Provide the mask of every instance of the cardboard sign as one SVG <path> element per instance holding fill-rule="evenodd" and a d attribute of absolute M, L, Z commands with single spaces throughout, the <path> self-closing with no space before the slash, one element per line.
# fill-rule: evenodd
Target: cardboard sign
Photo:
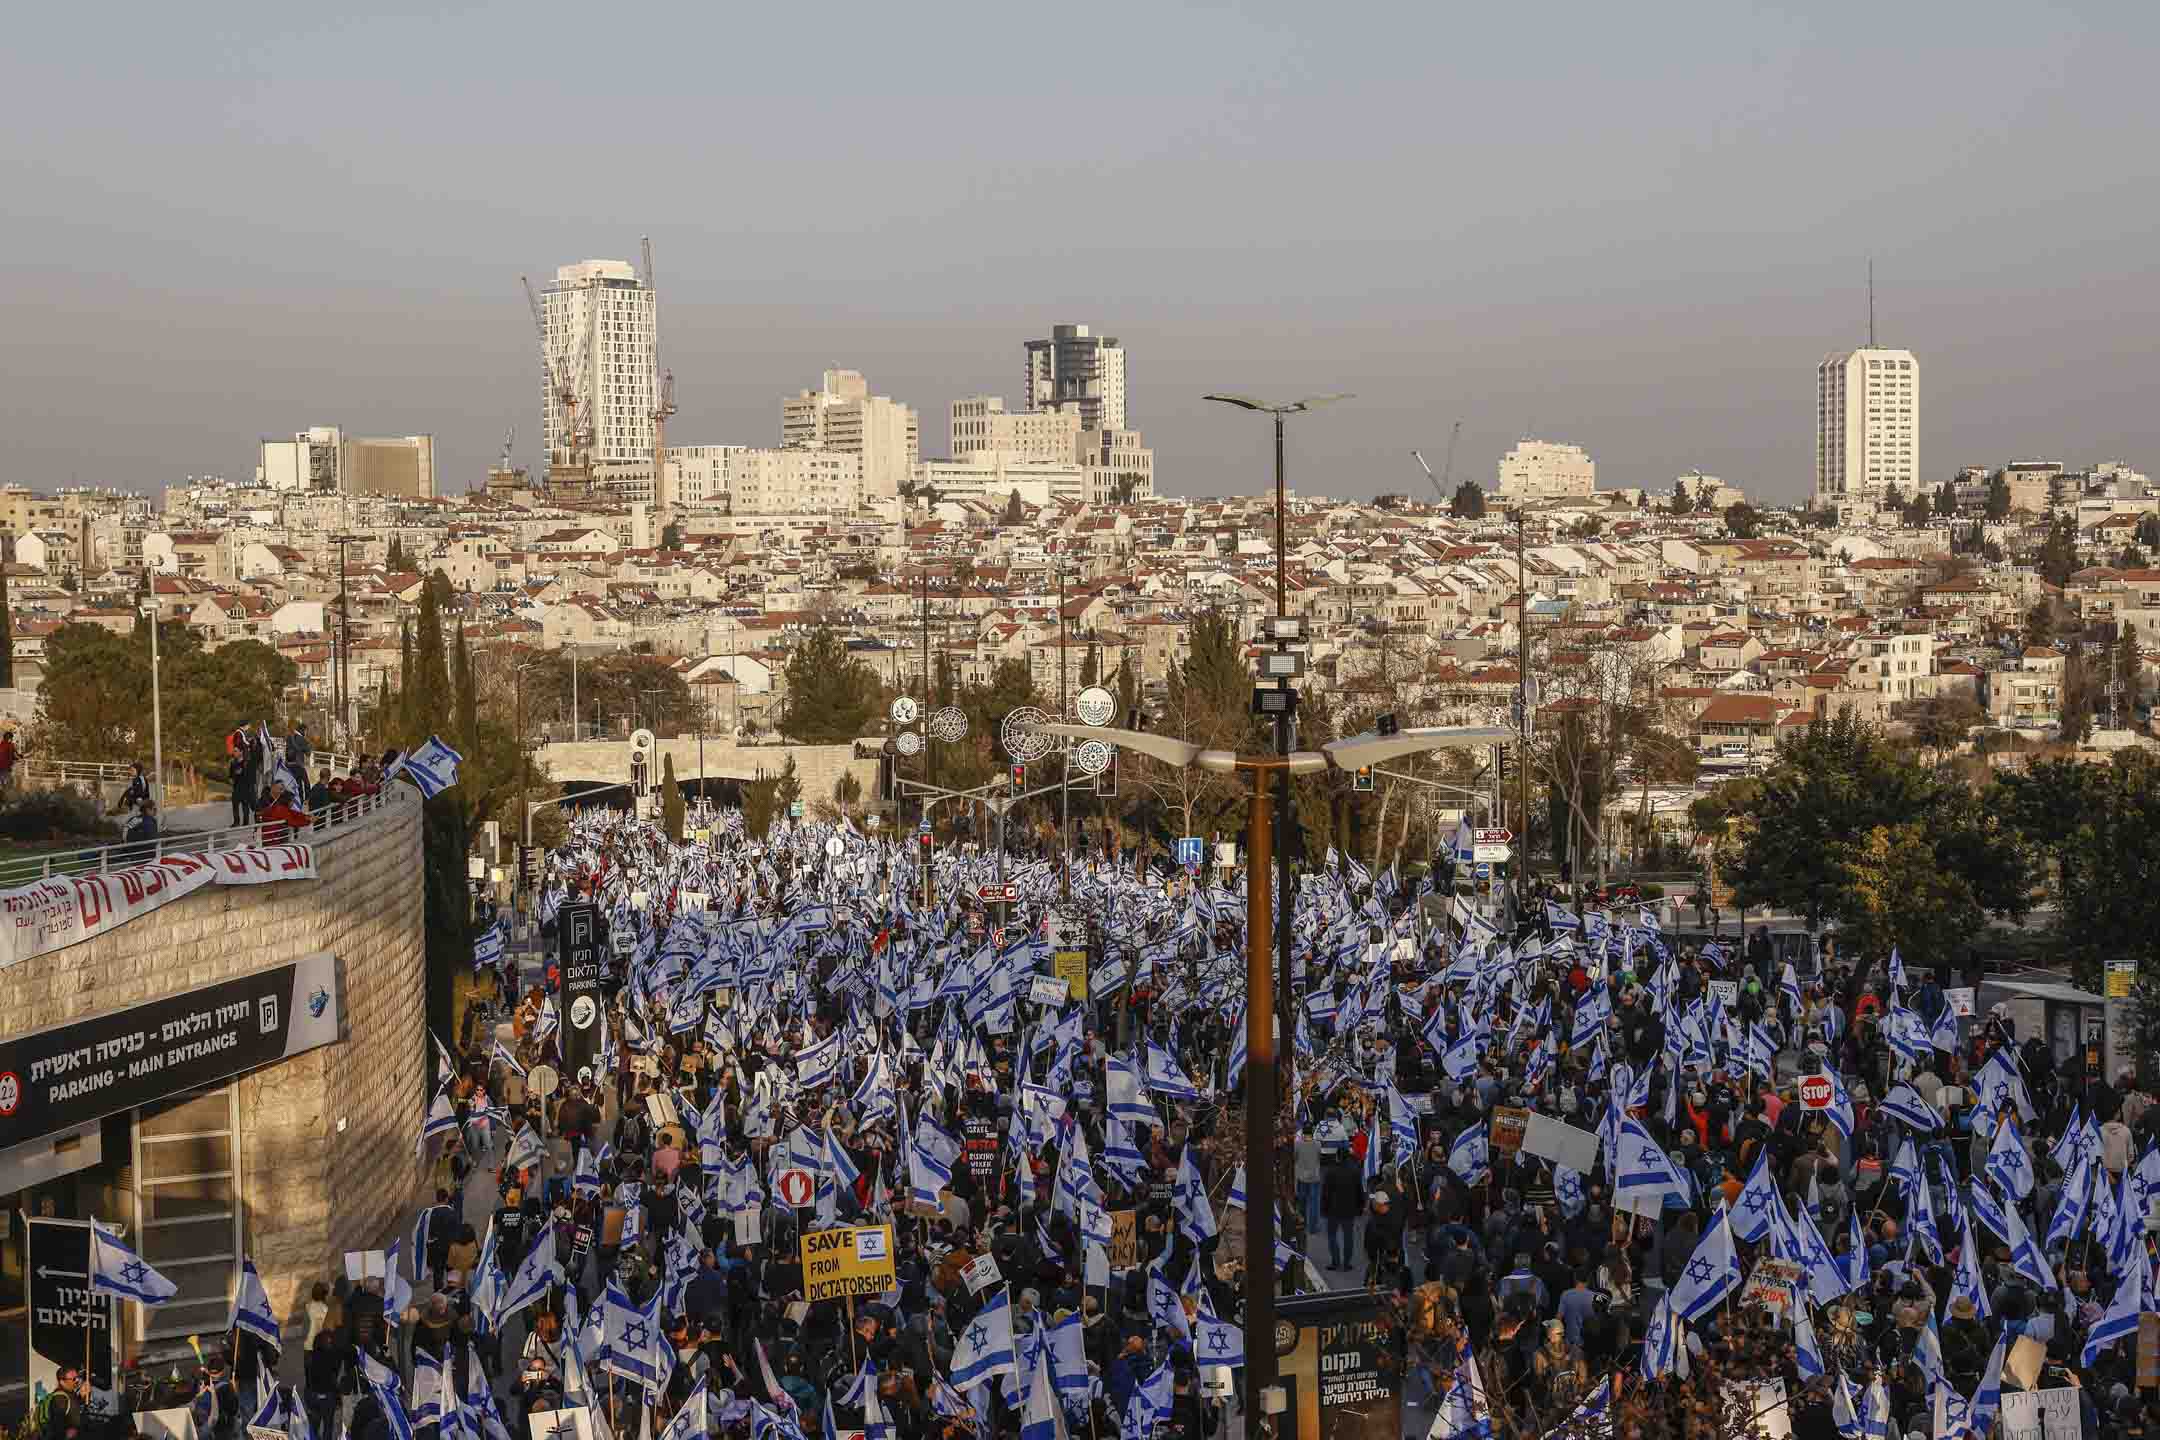
<path fill-rule="evenodd" d="M 1540 1113 L 1532 1113 L 1521 1137 L 1520 1150 L 1586 1174 L 1595 1171 L 1600 1140 L 1596 1132 L 1579 1128 Z M 1499 1126 L 1495 1125 L 1495 1149 Z"/>
<path fill-rule="evenodd" d="M 1489 1145 L 1491 1152 L 1512 1154 L 1521 1149 L 1533 1113 L 1527 1109 L 1512 1107 L 1496 1107 L 1491 1116 Z"/>
<path fill-rule="evenodd" d="M 1131 1209 L 1110 1212 L 1111 1240 L 1108 1249 L 1109 1261 L 1113 1270 L 1131 1269 L 1139 1264 L 1136 1211 Z"/>
<path fill-rule="evenodd" d="M 2005 1373 L 2017 1379 L 2024 1390 L 2032 1391 L 2045 1363 L 2047 1350 L 2044 1344 L 2029 1337 L 2019 1337 L 2007 1352 L 2005 1360 Z"/>
<path fill-rule="evenodd" d="M 1039 1006 L 1060 1007 L 1066 1002 L 1068 994 L 1067 982 L 1061 977 L 1036 975 L 1031 982 L 1029 1000 Z"/>
<path fill-rule="evenodd" d="M 762 1243 L 762 1207 L 754 1205 L 731 1211 L 736 1244 L 747 1246 Z"/>
<path fill-rule="evenodd" d="M 552 1410 L 536 1411 L 527 1416 L 529 1440 L 598 1440 L 592 1411 L 586 1407 L 564 1407 Z"/>
<path fill-rule="evenodd" d="M 1743 1305 L 1754 1304 L 1776 1309 L 1782 1314 L 1790 1309 L 1804 1272 L 1800 1263 L 1764 1257 L 1757 1262 L 1744 1287 L 1740 1298 Z"/>
<path fill-rule="evenodd" d="M 1999 1440 L 2081 1440 L 2079 1391 L 2075 1386 L 2003 1393 L 1998 1432 Z"/>
<path fill-rule="evenodd" d="M 1052 972 L 1066 983 L 1068 996 L 1073 999 L 1084 1000 L 1088 999 L 1089 971 L 1086 950 L 1068 949 L 1054 952 L 1052 959 Z"/>
<path fill-rule="evenodd" d="M 356 1286 L 368 1279 L 387 1279 L 386 1251 L 351 1251 L 344 1254 L 345 1276 Z"/>
<path fill-rule="evenodd" d="M 896 1277 L 892 1226 L 875 1225 L 806 1232 L 802 1240 L 802 1260 L 805 1284 L 804 1299 L 812 1302 L 854 1295 L 877 1295 L 895 1287 Z"/>
<path fill-rule="evenodd" d="M 1739 985 L 1737 981 L 1713 980 L 1708 982 L 1708 988 L 1712 995 L 1729 1009 L 1737 1004 L 1739 993 Z"/>
<path fill-rule="evenodd" d="M 1003 1278 L 993 1254 L 985 1253 L 975 1258 L 962 1268 L 962 1277 L 968 1285 L 971 1294 L 980 1295 L 986 1290 L 1001 1283 Z"/>

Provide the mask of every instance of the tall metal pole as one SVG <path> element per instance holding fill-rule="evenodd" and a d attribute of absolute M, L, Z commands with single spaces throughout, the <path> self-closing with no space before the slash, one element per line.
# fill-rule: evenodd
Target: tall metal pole
<path fill-rule="evenodd" d="M 1519 822 L 1522 828 L 1521 857 L 1516 867 L 1517 915 L 1528 899 L 1529 839 L 1531 830 L 1529 774 L 1530 770 L 1529 739 L 1531 728 L 1529 673 L 1528 669 L 1530 616 L 1527 592 L 1524 530 L 1527 505 L 1527 501 L 1516 509 L 1516 554 L 1518 574 L 1518 698 L 1517 703 Z"/>
<path fill-rule="evenodd" d="M 1272 824 L 1269 768 L 1254 768 L 1248 827 L 1247 1063 L 1245 1081 L 1247 1174 L 1245 1303 L 1244 1330 L 1251 1339 L 1246 1351 L 1244 1410 L 1247 1436 L 1254 1436 L 1265 1410 L 1263 1395 L 1278 1382 L 1277 1355 L 1274 1341 L 1276 1291 L 1274 1162 L 1278 1103 L 1275 1007 L 1270 977 L 1272 905 L 1265 878 L 1272 863 Z"/>
<path fill-rule="evenodd" d="M 147 607 L 152 667 L 153 730 L 153 768 L 155 779 L 154 794 L 162 817 L 165 807 L 165 778 L 162 763 L 162 734 L 159 645 L 159 613 L 153 580 L 152 598 Z"/>
<path fill-rule="evenodd" d="M 1058 599 L 1059 709 L 1060 721 L 1070 714 L 1067 695 L 1065 592 L 1064 558 L 1061 552 L 1057 564 Z M 1070 787 L 1068 783 L 1060 788 L 1060 833 L 1062 856 L 1061 879 L 1061 902 L 1069 906 L 1071 900 Z M 1068 745 L 1061 758 L 1060 779 L 1069 779 L 1070 749 Z"/>
<path fill-rule="evenodd" d="M 1276 912 L 1279 918 L 1274 930 L 1277 998 L 1277 1014 L 1291 1014 L 1295 894 L 1294 878 L 1292 873 L 1294 809 L 1293 781 L 1286 769 L 1284 776 L 1284 793 L 1275 813 Z M 1278 546 L 1276 561 L 1276 616 L 1286 618 L 1286 574 L 1287 552 L 1286 505 L 1285 416 L 1275 413 L 1275 474 Z M 1276 754 L 1287 757 L 1295 746 L 1295 712 L 1287 709 L 1276 717 Z M 1279 1063 L 1279 1094 L 1295 1094 L 1295 1053 L 1284 1050 Z M 1258 883 L 1264 890 L 1267 872 L 1256 869 L 1249 873 L 1248 886 Z M 1248 1192 L 1275 1195 L 1273 1184 L 1266 1189 Z M 1291 683 L 1284 679 L 1280 686 L 1288 692 Z"/>

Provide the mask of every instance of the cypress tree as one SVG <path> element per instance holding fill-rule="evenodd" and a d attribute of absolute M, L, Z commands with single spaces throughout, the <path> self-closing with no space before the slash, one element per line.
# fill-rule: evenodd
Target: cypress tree
<path fill-rule="evenodd" d="M 479 745 L 476 688 L 464 625 L 461 617 L 455 633 L 455 665 L 456 671 L 458 748 L 469 759 L 477 755 Z"/>
<path fill-rule="evenodd" d="M 410 717 L 412 739 L 417 743 L 448 728 L 453 696 L 439 603 L 433 585 L 423 587 L 413 659 L 415 670 L 406 687 L 412 696 Z"/>
<path fill-rule="evenodd" d="M 8 544 L 4 537 L 0 537 L 0 688 L 12 688 L 14 684 L 12 661 L 12 623 L 7 586 L 6 563 Z"/>

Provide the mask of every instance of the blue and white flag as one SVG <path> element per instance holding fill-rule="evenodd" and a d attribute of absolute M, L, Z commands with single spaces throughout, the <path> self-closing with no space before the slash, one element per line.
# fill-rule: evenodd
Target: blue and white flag
<path fill-rule="evenodd" d="M 491 1327 L 499 1330 L 503 1321 L 544 1299 L 554 1287 L 565 1283 L 564 1271 L 557 1258 L 555 1226 L 544 1226 L 541 1239 L 524 1258 L 508 1285 L 490 1321 Z"/>
<path fill-rule="evenodd" d="M 1467 1342 L 1462 1347 L 1450 1387 L 1441 1401 L 1429 1433 L 1429 1440 L 1491 1440 L 1493 1427 L 1484 1389 L 1472 1348 Z"/>
<path fill-rule="evenodd" d="M 2141 1256 L 2129 1269 L 2107 1309 L 2090 1332 L 2081 1355 L 2081 1364 L 2089 1368 L 2096 1364 L 2099 1354 L 2121 1340 L 2136 1336 L 2148 1278 L 2148 1264 Z"/>
<path fill-rule="evenodd" d="M 1986 1160 L 1985 1171 L 2013 1201 L 2027 1199 L 2034 1185 L 2033 1168 L 2015 1114 L 2003 1116 Z"/>
<path fill-rule="evenodd" d="M 1972 1397 L 1968 1414 L 1968 1422 L 1974 1435 L 1984 1435 L 2000 1413 L 2002 1396 L 2002 1378 L 2008 1335 L 1998 1337 L 1977 1389 Z"/>
<path fill-rule="evenodd" d="M 1194 1320 L 1192 1342 L 1195 1364 L 1240 1367 L 1245 1364 L 1245 1344 L 1242 1328 L 1216 1316 L 1203 1305 Z"/>
<path fill-rule="evenodd" d="M 1693 1186 L 1637 1120 L 1623 1114 L 1617 1123 L 1613 1165 L 1615 1170 L 1614 1193 L 1616 1207 L 1643 1213 L 1638 1207 L 1652 1201 L 1662 1205 L 1668 1195 L 1684 1206 L 1693 1202 Z"/>
<path fill-rule="evenodd" d="M 1473 1186 L 1484 1182 L 1490 1175 L 1488 1122 L 1474 1121 L 1459 1134 L 1451 1147 L 1446 1164 L 1466 1185 Z"/>
<path fill-rule="evenodd" d="M 1641 1370 L 1645 1380 L 1654 1380 L 1672 1371 L 1684 1350 L 1679 1335 L 1679 1322 L 1672 1312 L 1669 1295 L 1659 1302 L 1644 1336 Z"/>
<path fill-rule="evenodd" d="M 1751 1244 L 1759 1243 L 1771 1231 L 1776 1208 L 1781 1202 L 1781 1196 L 1769 1173 L 1769 1146 L 1760 1145 L 1755 1162 L 1735 1202 L 1736 1208 L 1732 1223 L 1734 1235 L 1741 1241 Z"/>
<path fill-rule="evenodd" d="M 402 1402 L 400 1391 L 401 1379 L 397 1372 L 363 1350 L 357 1353 L 363 1377 L 382 1410 L 393 1440 L 413 1440 L 413 1426 Z"/>
<path fill-rule="evenodd" d="M 426 798 L 432 799 L 457 783 L 457 771 L 463 757 L 439 738 L 431 735 L 425 743 L 403 756 L 384 777 L 385 783 L 401 776 L 411 781 Z"/>
<path fill-rule="evenodd" d="M 227 1329 L 240 1329 L 249 1332 L 273 1349 L 282 1350 L 281 1331 L 260 1276 L 251 1259 L 244 1259 L 240 1279 L 234 1295 Z"/>
<path fill-rule="evenodd" d="M 1884 1097 L 1879 1108 L 1921 1134 L 1931 1134 L 1942 1128 L 1942 1117 L 1910 1083 L 1899 1083 Z"/>
<path fill-rule="evenodd" d="M 1046 1354 L 1037 1349 L 1020 1427 L 1020 1440 L 1066 1440 L 1067 1433 L 1062 1406 L 1050 1373 Z"/>
<path fill-rule="evenodd" d="M 710 1428 L 708 1381 L 701 1378 L 660 1435 L 660 1440 L 704 1440 Z"/>
<path fill-rule="evenodd" d="M 177 1286 L 145 1262 L 117 1236 L 93 1220 L 90 1227 L 89 1288 L 91 1293 L 118 1297 L 154 1307 L 167 1303 L 177 1293 Z"/>
<path fill-rule="evenodd" d="M 631 1381 L 656 1398 L 664 1392 L 674 1366 L 674 1350 L 662 1327 L 659 1311 L 661 1292 L 657 1289 L 645 1306 L 635 1305 L 618 1285 L 611 1281 L 605 1290 L 601 1309 L 605 1347 L 604 1368 Z"/>
<path fill-rule="evenodd" d="M 1709 1230 L 1704 1233 L 1670 1294 L 1670 1300 L 1675 1314 L 1686 1320 L 1695 1320 L 1713 1309 L 1741 1284 L 1742 1274 L 1735 1248 L 1730 1217 L 1721 1204 Z"/>
<path fill-rule="evenodd" d="M 950 1367 L 951 1384 L 965 1390 L 994 1376 L 1017 1374 L 1009 1292 L 1000 1288 L 956 1340 Z"/>
<path fill-rule="evenodd" d="M 835 1079 L 842 1054 L 842 1040 L 840 1031 L 836 1030 L 822 1040 L 803 1048 L 797 1052 L 796 1065 L 798 1083 L 805 1089 L 814 1089 L 829 1083 Z"/>

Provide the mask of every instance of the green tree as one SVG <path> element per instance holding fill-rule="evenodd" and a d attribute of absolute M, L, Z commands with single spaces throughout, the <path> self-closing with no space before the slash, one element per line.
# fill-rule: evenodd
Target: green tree
<path fill-rule="evenodd" d="M 1724 513 L 1724 520 L 1729 536 L 1739 540 L 1751 540 L 1759 537 L 1760 531 L 1760 517 L 1755 508 L 1744 501 L 1739 501 L 1728 507 Z"/>
<path fill-rule="evenodd" d="M 2126 623 L 2119 627 L 2110 657 L 2113 685 L 2117 696 L 2118 710 L 2115 722 L 2116 728 L 2127 728 L 2131 726 L 2136 705 L 2141 693 L 2143 663 L 2134 628 Z"/>
<path fill-rule="evenodd" d="M 2079 642 L 2073 641 L 2064 659 L 2059 710 L 2059 734 L 2064 741 L 2082 744 L 2090 739 L 2101 700 L 2099 677 L 2095 676 Z"/>
<path fill-rule="evenodd" d="M 2076 534 L 2074 523 L 2068 514 L 2059 514 L 2051 522 L 2035 561 L 2036 570 L 2049 583 L 2059 588 L 2065 585 L 2077 567 Z"/>
<path fill-rule="evenodd" d="M 1668 507 L 1670 513 L 1675 516 L 1683 516 L 1693 512 L 1693 502 L 1684 479 L 1675 481 L 1674 493 Z"/>
<path fill-rule="evenodd" d="M 821 625 L 793 650 L 785 667 L 786 693 L 780 725 L 782 733 L 799 742 L 810 744 L 844 743 L 860 737 L 874 723 L 881 691 L 875 674 L 848 652 L 845 644 L 831 628 Z"/>
<path fill-rule="evenodd" d="M 1026 509 L 1017 488 L 1010 491 L 1002 516 L 1003 522 L 1008 525 L 1015 525 L 1023 523 L 1026 517 Z"/>
<path fill-rule="evenodd" d="M 1958 510 L 1952 485 L 1945 480 L 1938 488 L 1935 493 L 1933 512 L 1936 517 L 1948 518 L 1955 515 Z"/>
<path fill-rule="evenodd" d="M 1459 483 L 1450 499 L 1449 506 L 1451 516 L 1462 519 L 1482 519 L 1486 512 L 1486 496 L 1481 486 L 1472 480 L 1466 479 Z"/>
<path fill-rule="evenodd" d="M 2055 628 L 2053 607 L 2049 600 L 2042 598 L 2033 605 L 2024 618 L 2022 636 L 2025 648 L 2045 647 L 2053 643 Z"/>
<path fill-rule="evenodd" d="M 1940 756 L 1962 744 L 1971 730 L 1985 721 L 1985 714 L 1976 702 L 1962 695 L 1939 695 L 1929 699 L 1916 708 L 1909 721 L 1914 739 L 1924 757 L 1931 753 Z"/>
<path fill-rule="evenodd" d="M 2148 553 L 2160 551 L 2160 514 L 2147 513 L 2138 520 L 2135 531 L 2135 540 L 2138 546 Z"/>
<path fill-rule="evenodd" d="M 1992 786 L 1988 799 L 2047 863 L 2043 869 L 2056 920 L 2052 939 L 2078 984 L 2098 990 L 2102 960 L 2116 956 L 2135 958 L 2148 978 L 2160 973 L 2160 888 L 2152 880 L 2160 870 L 2160 759 L 2141 749 L 2125 749 L 2105 764 L 2069 758 L 2034 759 L 2022 772 L 2007 772 Z"/>
<path fill-rule="evenodd" d="M 432 584 L 422 588 L 414 650 L 414 671 L 406 685 L 411 697 L 406 708 L 407 744 L 419 744 L 429 736 L 447 731 L 454 699 L 442 626 L 441 603 Z"/>
<path fill-rule="evenodd" d="M 456 677 L 456 732 L 458 748 L 465 754 L 475 754 L 480 746 L 480 729 L 478 715 L 478 695 L 464 626 L 461 619 L 456 628 L 454 658 Z"/>
<path fill-rule="evenodd" d="M 2116 568 L 2123 570 L 2140 570 L 2146 568 L 2148 561 L 2145 552 L 2135 544 L 2125 546 L 2118 553 L 2115 564 Z"/>
<path fill-rule="evenodd" d="M 660 548 L 667 551 L 680 551 L 683 547 L 683 528 L 678 521 L 671 521 L 663 526 L 660 538 Z"/>
<path fill-rule="evenodd" d="M 1732 875 L 1743 904 L 1774 903 L 1800 912 L 1813 927 L 1834 916 L 1866 956 L 1881 958 L 1893 942 L 1915 964 L 1948 962 L 1973 931 L 1978 914 L 2021 915 L 2028 906 L 2031 876 L 2025 849 L 2014 843 L 1998 812 L 1955 778 L 1939 777 L 1896 755 L 1875 729 L 1856 720 L 1847 706 L 1783 745 L 1756 792 L 1737 813 L 1744 836 Z"/>
<path fill-rule="evenodd" d="M 406 572 L 410 564 L 400 536 L 393 534 L 386 551 L 385 570 L 388 575 L 398 575 Z"/>
<path fill-rule="evenodd" d="M 750 838 L 762 841 L 769 835 L 772 826 L 780 811 L 777 793 L 778 777 L 762 774 L 755 779 L 744 783 L 741 788 L 741 805 L 746 833 Z"/>
<path fill-rule="evenodd" d="M 789 755 L 777 780 L 775 792 L 776 800 L 792 818 L 794 806 L 803 800 L 803 791 L 794 756 Z"/>
<path fill-rule="evenodd" d="M 661 808 L 663 831 L 671 841 L 680 844 L 683 838 L 686 808 L 673 764 L 672 753 L 663 754 Z"/>
<path fill-rule="evenodd" d="M 2011 493 L 2005 475 L 2000 470 L 1990 477 L 1983 513 L 1988 521 L 1999 523 L 2008 516 L 2011 506 Z"/>

